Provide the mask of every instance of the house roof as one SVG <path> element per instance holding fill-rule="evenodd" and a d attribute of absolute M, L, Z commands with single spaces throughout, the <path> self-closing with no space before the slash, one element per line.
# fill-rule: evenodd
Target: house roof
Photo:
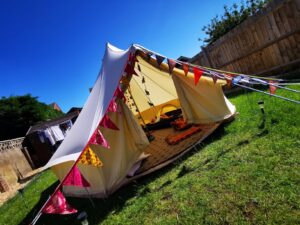
<path fill-rule="evenodd" d="M 74 111 L 57 118 L 51 120 L 40 122 L 30 127 L 26 134 L 26 135 L 30 134 L 39 130 L 44 130 L 49 127 L 53 126 L 58 125 L 74 118 L 78 116 L 79 115 L 79 111 Z"/>
<path fill-rule="evenodd" d="M 49 106 L 58 111 L 62 112 L 62 111 L 58 104 L 54 102 L 50 104 L 49 105 Z"/>

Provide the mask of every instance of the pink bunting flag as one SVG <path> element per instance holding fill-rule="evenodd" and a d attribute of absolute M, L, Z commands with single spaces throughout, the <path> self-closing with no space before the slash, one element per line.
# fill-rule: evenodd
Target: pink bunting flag
<path fill-rule="evenodd" d="M 63 184 L 65 186 L 73 186 L 86 187 L 90 187 L 90 185 L 88 181 L 86 180 L 80 172 L 77 166 L 74 166 L 74 167 L 68 176 L 65 180 Z"/>
<path fill-rule="evenodd" d="M 126 66 L 124 71 L 128 74 L 126 75 L 133 75 L 131 74 L 138 76 L 138 75 L 134 69 L 134 65 L 128 63 Z"/>
<path fill-rule="evenodd" d="M 108 110 L 110 112 L 117 112 L 117 104 L 114 99 L 112 99 L 109 105 Z"/>
<path fill-rule="evenodd" d="M 159 68 L 161 64 L 163 62 L 165 58 L 159 55 L 155 55 L 158 66 Z"/>
<path fill-rule="evenodd" d="M 274 83 L 276 86 L 278 83 L 274 81 L 270 80 L 269 83 L 269 91 L 271 95 L 272 93 L 272 95 L 276 93 L 277 88 L 275 85 L 274 87 Z"/>
<path fill-rule="evenodd" d="M 42 211 L 43 213 L 50 214 L 70 214 L 77 213 L 77 210 L 73 208 L 67 203 L 65 198 L 59 189 L 55 194 L 48 202 Z"/>
<path fill-rule="evenodd" d="M 171 59 L 167 59 L 168 64 L 169 68 L 169 73 L 172 74 L 173 70 L 176 65 L 176 61 Z"/>
<path fill-rule="evenodd" d="M 100 123 L 101 126 L 107 128 L 115 130 L 119 130 L 119 129 L 112 121 L 106 113 Z"/>
<path fill-rule="evenodd" d="M 125 102 L 126 100 L 126 98 L 120 87 L 118 86 L 115 92 L 114 96 L 121 99 Z"/>
<path fill-rule="evenodd" d="M 102 134 L 98 128 L 97 128 L 93 135 L 92 136 L 89 142 L 89 144 L 100 145 L 106 148 L 110 148 L 110 147 L 107 141 Z"/>
<path fill-rule="evenodd" d="M 197 85 L 203 73 L 203 71 L 196 67 L 193 68 L 194 74 L 194 81 L 195 85 Z"/>

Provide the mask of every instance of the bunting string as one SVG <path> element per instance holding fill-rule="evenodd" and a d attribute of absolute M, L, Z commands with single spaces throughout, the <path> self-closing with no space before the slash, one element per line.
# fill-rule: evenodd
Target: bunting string
<path fill-rule="evenodd" d="M 173 59 L 168 59 L 168 58 L 162 55 L 149 50 L 143 47 L 138 45 L 133 45 L 136 47 L 146 53 L 151 52 L 151 55 L 154 55 L 156 59 L 161 58 L 166 59 L 169 66 L 169 71 L 170 75 L 173 70 L 172 66 L 170 69 L 170 60 L 174 63 L 174 61 L 177 65 L 181 65 L 184 72 L 186 76 L 189 71 L 191 67 L 194 73 L 195 85 L 196 85 L 201 77 L 201 75 L 199 79 L 199 69 L 202 73 L 202 74 L 211 77 L 215 85 L 218 79 L 226 80 L 228 88 L 231 88 L 232 84 L 238 86 L 238 83 L 241 88 L 246 88 L 255 91 L 259 89 L 252 88 L 246 85 L 251 85 L 256 84 L 268 86 L 272 96 L 281 98 L 285 100 L 289 99 L 291 103 L 292 102 L 297 103 L 298 101 L 277 95 L 275 96 L 275 92 L 277 88 L 283 89 L 291 92 L 300 93 L 300 91 L 296 90 L 287 87 L 281 86 L 289 83 L 279 83 L 285 80 L 271 77 L 261 77 L 252 75 L 248 75 L 231 72 L 229 73 L 226 71 L 211 68 L 192 64 Z M 270 94 L 263 91 L 259 91 L 261 93 Z"/>
<path fill-rule="evenodd" d="M 291 99 L 281 96 L 275 94 L 271 94 L 267 92 L 262 91 L 257 89 L 254 89 L 254 88 L 239 84 L 236 84 L 236 86 L 237 86 L 248 89 L 250 90 L 259 92 L 270 96 L 274 96 L 274 97 L 282 99 L 288 101 L 298 104 L 300 104 L 300 101 L 295 100 Z"/>

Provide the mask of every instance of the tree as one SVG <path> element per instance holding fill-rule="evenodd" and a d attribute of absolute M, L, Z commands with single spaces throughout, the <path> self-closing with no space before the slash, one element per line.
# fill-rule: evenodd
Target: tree
<path fill-rule="evenodd" d="M 29 127 L 41 121 L 45 121 L 63 115 L 63 113 L 53 109 L 49 106 L 45 104 L 38 101 L 38 97 L 33 97 L 29 94 L 22 96 L 11 96 L 7 98 L 3 96 L 0 100 L 0 140 L 4 140 L 19 137 L 25 136 L 26 133 Z"/>
<path fill-rule="evenodd" d="M 264 7 L 265 4 L 271 0 L 247 0 L 245 5 L 244 0 L 242 0 L 239 7 L 235 2 L 232 7 L 224 6 L 224 13 L 220 18 L 218 15 L 214 17 L 208 25 L 203 27 L 202 29 L 208 37 L 204 39 L 204 43 L 210 44 L 218 39 L 237 26 L 249 17 L 255 14 Z"/>

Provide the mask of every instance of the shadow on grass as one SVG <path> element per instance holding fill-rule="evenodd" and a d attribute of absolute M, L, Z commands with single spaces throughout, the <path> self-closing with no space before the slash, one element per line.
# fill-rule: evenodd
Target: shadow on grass
<path fill-rule="evenodd" d="M 124 207 L 129 199 L 146 195 L 154 191 L 158 191 L 171 184 L 173 180 L 168 180 L 155 190 L 152 190 L 146 186 L 154 180 L 162 176 L 171 170 L 176 166 L 180 164 L 211 143 L 221 138 L 226 134 L 225 127 L 227 124 L 221 126 L 203 142 L 199 144 L 191 151 L 173 163 L 159 170 L 137 180 L 120 189 L 109 197 L 105 199 L 93 199 L 94 207 L 88 198 L 76 198 L 68 197 L 67 199 L 68 203 L 79 211 L 78 213 L 71 215 L 51 215 L 43 214 L 37 224 L 53 224 L 57 225 L 64 224 L 81 224 L 76 218 L 80 212 L 84 211 L 87 212 L 89 224 L 98 224 L 105 220 L 108 215 L 120 212 Z M 237 143 L 235 147 L 223 150 L 213 159 L 207 159 L 202 164 L 195 168 L 191 169 L 185 166 L 184 165 L 176 178 L 179 178 L 204 166 L 213 160 L 215 164 L 218 160 L 221 157 L 225 154 L 248 143 L 254 139 L 265 135 L 264 130 L 259 135 L 255 135 L 249 139 Z M 54 190 L 58 183 L 58 182 L 52 185 L 42 193 L 39 201 L 31 211 L 27 215 L 21 223 L 22 224 L 29 224 L 48 197 Z"/>
<path fill-rule="evenodd" d="M 45 202 L 47 198 L 51 195 L 59 183 L 58 184 L 58 181 L 56 182 L 50 186 L 44 191 L 42 193 L 38 202 L 26 216 L 22 221 L 20 224 L 24 224 L 25 225 L 30 224 L 30 223 L 38 211 L 42 206 Z"/>
<path fill-rule="evenodd" d="M 259 132 L 254 134 L 250 137 L 246 139 L 240 141 L 234 146 L 230 148 L 225 149 L 217 153 L 213 158 L 209 158 L 204 161 L 199 165 L 193 168 L 189 168 L 184 165 L 181 169 L 177 176 L 177 178 L 183 177 L 184 176 L 192 172 L 194 172 L 200 169 L 209 164 L 211 164 L 205 169 L 213 169 L 214 167 L 220 159 L 222 157 L 226 154 L 230 152 L 238 149 L 242 147 L 259 138 L 261 138 L 269 134 L 269 133 L 268 129 L 264 129 L 259 131 Z M 225 133 L 225 131 L 224 126 L 221 126 L 214 135 L 212 135 L 202 143 L 201 142 L 202 146 L 198 149 L 200 150 L 214 141 L 221 138 Z M 190 154 L 185 157 L 187 157 L 191 156 Z M 265 123 L 265 120 L 263 120 L 263 123 Z"/>

